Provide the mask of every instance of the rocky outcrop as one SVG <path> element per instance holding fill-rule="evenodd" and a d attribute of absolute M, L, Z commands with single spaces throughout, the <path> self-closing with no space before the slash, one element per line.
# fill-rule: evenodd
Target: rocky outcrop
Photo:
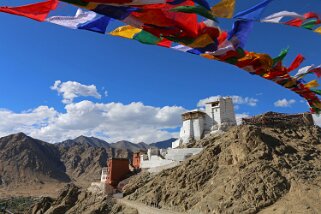
<path fill-rule="evenodd" d="M 91 191 L 82 189 L 77 186 L 73 184 L 67 184 L 61 191 L 57 199 L 53 199 L 48 197 L 41 198 L 39 202 L 33 205 L 27 213 L 34 214 L 97 214 L 107 214 L 105 213 L 114 214 L 138 214 L 137 210 L 118 203 L 110 196 L 106 195 L 100 191 Z"/>
<path fill-rule="evenodd" d="M 243 118 L 242 120 L 242 124 L 245 125 L 268 126 L 266 127 L 287 127 L 292 126 L 290 127 L 309 126 L 313 126 L 314 124 L 313 118 L 311 113 L 292 114 L 288 114 L 273 112 L 268 112 L 263 114 L 248 118 Z"/>
<path fill-rule="evenodd" d="M 33 206 L 30 211 L 31 214 L 41 214 L 39 213 L 48 214 L 80 214 L 78 213 L 87 214 L 102 214 L 109 213 L 112 209 L 114 205 L 114 201 L 109 197 L 99 192 L 91 192 L 81 189 L 73 184 L 67 184 L 65 188 L 61 190 L 60 194 L 56 200 L 46 197 L 42 198 L 42 200 Z"/>

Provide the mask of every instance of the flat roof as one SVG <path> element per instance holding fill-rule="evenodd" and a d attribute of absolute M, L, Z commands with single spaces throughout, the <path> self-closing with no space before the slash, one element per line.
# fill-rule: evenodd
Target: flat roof
<path fill-rule="evenodd" d="M 206 104 L 210 104 L 215 103 L 220 101 L 220 99 L 226 100 L 227 99 L 233 99 L 230 97 L 221 97 L 219 98 L 218 98 L 215 100 L 204 103 Z"/>
<path fill-rule="evenodd" d="M 206 113 L 200 110 L 192 110 L 194 111 L 189 111 L 182 114 L 182 116 L 185 115 L 189 114 L 193 114 L 197 113 L 206 114 Z"/>

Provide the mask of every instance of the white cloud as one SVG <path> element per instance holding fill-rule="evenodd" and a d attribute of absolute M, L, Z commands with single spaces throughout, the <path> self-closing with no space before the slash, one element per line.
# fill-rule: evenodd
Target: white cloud
<path fill-rule="evenodd" d="M 257 105 L 258 101 L 258 99 L 253 98 L 249 97 L 233 96 L 232 95 L 233 102 L 234 104 L 245 105 L 251 106 L 253 107 Z"/>
<path fill-rule="evenodd" d="M 67 104 L 65 107 L 66 112 L 63 113 L 47 106 L 42 106 L 26 112 L 17 113 L 4 109 L 0 109 L 0 135 L 3 136 L 18 132 L 23 132 L 33 137 L 49 142 L 58 142 L 70 138 L 74 138 L 80 135 L 95 136 L 106 140 L 109 142 L 114 142 L 120 140 L 128 140 L 135 143 L 142 142 L 150 143 L 174 137 L 178 137 L 178 133 L 173 133 L 166 131 L 166 129 L 175 128 L 181 125 L 181 115 L 186 109 L 176 106 L 169 106 L 161 107 L 147 106 L 140 102 L 134 102 L 127 105 L 120 103 L 96 103 L 86 100 L 80 102 Z"/>
<path fill-rule="evenodd" d="M 247 118 L 251 116 L 247 113 L 242 113 L 240 114 L 236 114 L 236 119 L 237 125 L 240 125 L 242 122 L 242 118 Z"/>
<path fill-rule="evenodd" d="M 50 87 L 53 90 L 57 91 L 60 96 L 61 94 L 63 98 L 62 102 L 65 104 L 69 104 L 72 103 L 75 98 L 84 96 L 85 97 L 94 97 L 100 100 L 101 96 L 100 94 L 99 94 L 95 85 L 84 85 L 74 81 L 60 82 L 62 81 L 59 80 L 55 81 L 54 85 Z M 108 94 L 106 90 L 104 95 Z"/>
<path fill-rule="evenodd" d="M 235 95 L 229 97 L 232 97 L 234 105 L 245 105 L 253 107 L 257 105 L 258 101 L 259 100 L 254 98 L 248 97 L 243 97 Z M 197 105 L 200 107 L 201 106 L 205 106 L 206 103 L 217 99 L 223 96 L 214 96 L 210 97 L 200 100 Z M 237 106 L 237 110 L 239 107 L 240 106 Z"/>
<path fill-rule="evenodd" d="M 53 122 L 53 121 L 59 114 L 52 108 L 45 106 L 40 106 L 35 109 L 19 113 L 16 113 L 6 109 L 0 109 L 0 135 L 2 136 L 18 132 L 24 132 L 29 133 L 36 129 L 41 129 L 39 128 L 45 127 L 49 124 Z"/>
<path fill-rule="evenodd" d="M 297 102 L 293 99 L 288 100 L 284 98 L 285 99 L 277 100 L 278 101 L 274 102 L 274 106 L 279 107 L 290 107 L 295 103 Z"/>

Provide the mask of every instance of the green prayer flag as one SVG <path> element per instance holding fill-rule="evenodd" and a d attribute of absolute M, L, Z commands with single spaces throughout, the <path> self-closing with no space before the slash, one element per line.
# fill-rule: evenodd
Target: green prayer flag
<path fill-rule="evenodd" d="M 154 45 L 161 41 L 161 39 L 155 36 L 150 33 L 145 31 L 141 31 L 141 32 L 137 34 L 132 38 L 142 43 L 146 44 L 150 44 Z"/>
<path fill-rule="evenodd" d="M 288 48 L 283 50 L 282 50 L 280 54 L 279 53 L 279 57 L 278 55 L 277 57 L 273 59 L 273 66 L 274 66 L 278 63 L 282 61 L 283 61 L 283 59 L 287 56 L 288 52 Z"/>
<path fill-rule="evenodd" d="M 317 22 L 317 20 L 310 20 L 306 22 L 301 25 L 301 27 L 309 30 L 313 30 L 313 29 Z"/>
<path fill-rule="evenodd" d="M 310 89 L 311 91 L 319 95 L 321 95 L 321 90 L 317 89 Z"/>

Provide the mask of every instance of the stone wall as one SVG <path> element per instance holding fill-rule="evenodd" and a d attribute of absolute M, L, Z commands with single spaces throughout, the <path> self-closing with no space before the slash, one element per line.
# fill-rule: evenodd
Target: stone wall
<path fill-rule="evenodd" d="M 141 161 L 141 168 L 144 169 L 159 167 L 167 165 L 172 163 L 175 161 L 163 159 L 161 158 L 157 158 L 157 156 L 151 156 L 153 157 L 149 160 L 143 161 Z"/>
<path fill-rule="evenodd" d="M 242 121 L 242 125 L 247 125 L 268 126 L 273 126 L 280 127 L 285 126 L 283 127 L 292 126 L 298 126 L 307 125 L 309 126 L 314 125 L 313 117 L 310 113 L 294 114 L 286 114 L 273 112 L 269 112 L 264 114 L 249 118 L 243 118 Z"/>

